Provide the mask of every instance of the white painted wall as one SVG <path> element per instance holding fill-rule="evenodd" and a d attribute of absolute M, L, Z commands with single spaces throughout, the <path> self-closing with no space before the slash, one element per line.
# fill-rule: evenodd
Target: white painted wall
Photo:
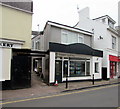
<path fill-rule="evenodd" d="M 92 57 L 92 72 L 93 70 L 92 74 L 94 74 L 94 79 L 101 79 L 102 77 L 102 68 L 101 70 L 102 66 L 102 58 L 98 57 Z M 99 66 L 99 71 L 98 69 L 99 73 L 95 73 L 95 63 L 97 62 Z M 91 78 L 92 78 L 92 77 L 91 76 Z"/>
<path fill-rule="evenodd" d="M 109 54 L 116 56 L 118 56 L 118 37 L 117 35 L 113 33 L 106 29 L 110 26 L 107 25 L 107 23 L 103 23 L 98 20 L 94 20 L 90 19 L 89 14 L 89 8 L 86 8 L 80 11 L 79 12 L 79 22 L 77 26 L 77 28 L 79 28 L 93 32 L 92 31 L 93 28 L 94 30 L 94 41 L 93 48 L 101 50 L 103 50 L 103 56 L 102 67 L 107 67 L 108 71 L 108 78 L 109 76 L 109 64 L 110 66 L 109 62 L 108 53 L 107 49 L 111 49 L 110 50 Z M 115 38 L 116 36 L 116 42 L 117 40 L 116 46 L 117 46 L 115 51 L 114 49 L 113 51 L 112 46 L 112 34 Z M 104 39 L 99 39 L 99 36 L 102 36 L 103 38 Z M 85 15 L 86 14 L 88 15 Z"/>
<path fill-rule="evenodd" d="M 50 52 L 50 56 L 49 69 L 49 83 L 54 83 L 55 81 L 55 52 Z"/>
<path fill-rule="evenodd" d="M 11 78 L 10 79 L 11 75 L 11 62 L 12 50 L 8 48 L 0 48 L 0 81 L 10 80 Z"/>
<path fill-rule="evenodd" d="M 2 75 L 2 60 L 3 55 L 2 51 L 3 53 L 2 48 L 0 48 L 0 80 L 1 82 L 3 80 Z"/>

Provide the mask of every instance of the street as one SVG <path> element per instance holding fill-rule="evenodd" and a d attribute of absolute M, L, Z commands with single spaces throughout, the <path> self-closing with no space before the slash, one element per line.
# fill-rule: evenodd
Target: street
<path fill-rule="evenodd" d="M 107 86 L 94 88 L 82 90 L 71 92 L 66 92 L 54 95 L 42 97 L 28 99 L 15 101 L 7 102 L 3 102 L 3 107 L 118 107 L 118 85 L 110 85 L 112 86 Z"/>

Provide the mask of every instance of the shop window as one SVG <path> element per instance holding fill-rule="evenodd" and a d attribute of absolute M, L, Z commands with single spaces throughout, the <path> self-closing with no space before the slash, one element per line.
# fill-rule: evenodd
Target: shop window
<path fill-rule="evenodd" d="M 99 64 L 97 63 L 95 63 L 95 73 L 99 73 Z"/>
<path fill-rule="evenodd" d="M 85 76 L 85 62 L 80 61 L 82 62 L 78 61 L 80 62 L 76 61 L 71 61 L 70 64 L 70 76 L 72 77 L 81 76 Z"/>
<path fill-rule="evenodd" d="M 86 75 L 89 76 L 90 74 L 90 62 L 86 62 Z"/>

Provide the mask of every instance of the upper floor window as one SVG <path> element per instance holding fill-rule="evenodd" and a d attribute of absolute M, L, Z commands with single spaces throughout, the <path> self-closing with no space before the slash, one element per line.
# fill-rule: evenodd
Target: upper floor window
<path fill-rule="evenodd" d="M 71 32 L 66 30 L 62 30 L 61 37 L 61 41 L 63 44 L 67 44 L 78 43 L 84 43 L 84 37 L 79 35 L 78 33 Z"/>
<path fill-rule="evenodd" d="M 34 41 L 32 41 L 32 49 L 34 49 Z"/>
<path fill-rule="evenodd" d="M 38 41 L 36 41 L 35 49 L 41 50 L 40 49 L 40 42 Z"/>
<path fill-rule="evenodd" d="M 116 37 L 112 36 L 112 49 L 116 49 Z"/>
<path fill-rule="evenodd" d="M 109 19 L 108 22 L 109 27 L 114 28 L 114 25 Z"/>

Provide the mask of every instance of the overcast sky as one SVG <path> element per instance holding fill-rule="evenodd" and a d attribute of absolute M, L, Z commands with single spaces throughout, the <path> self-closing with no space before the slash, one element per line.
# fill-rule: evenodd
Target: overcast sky
<path fill-rule="evenodd" d="M 90 9 L 90 18 L 94 18 L 99 17 L 104 15 L 108 15 L 113 18 L 117 23 L 118 21 L 118 1 L 120 1 L 120 0 L 33 0 L 34 7 L 33 22 L 32 30 L 37 31 L 37 30 L 42 31 L 45 25 L 45 24 L 48 20 L 60 23 L 71 26 L 73 26 L 78 22 L 79 16 L 78 18 L 77 6 L 78 4 L 79 10 L 80 10 L 86 7 L 89 7 Z M 39 23 L 39 28 L 38 28 L 37 24 L 38 25 Z"/>

